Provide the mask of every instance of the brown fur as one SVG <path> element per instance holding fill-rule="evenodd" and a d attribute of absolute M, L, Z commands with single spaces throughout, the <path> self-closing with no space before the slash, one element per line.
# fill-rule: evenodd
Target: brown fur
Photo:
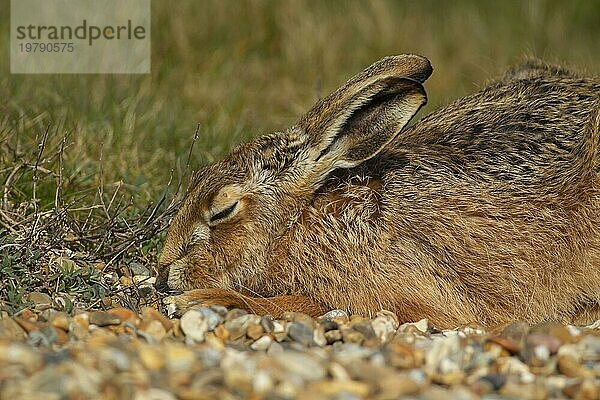
<path fill-rule="evenodd" d="M 600 129 L 600 79 L 578 76 L 562 68 L 533 61 L 509 71 L 502 79 L 433 113 L 410 128 L 401 129 L 426 101 L 422 84 L 432 72 L 427 60 L 418 56 L 389 57 L 371 66 L 318 104 L 287 132 L 264 136 L 235 149 L 229 157 L 200 171 L 194 180 L 167 237 L 160 261 L 159 281 L 186 293 L 168 299 L 179 312 L 195 302 L 243 307 L 255 312 L 278 314 L 285 310 L 302 311 L 315 315 L 334 307 L 370 316 L 381 309 L 393 309 L 404 322 L 426 317 L 439 326 L 450 327 L 473 321 L 491 325 L 518 319 L 533 322 L 554 319 L 583 323 L 600 317 L 600 208 L 598 152 Z"/>

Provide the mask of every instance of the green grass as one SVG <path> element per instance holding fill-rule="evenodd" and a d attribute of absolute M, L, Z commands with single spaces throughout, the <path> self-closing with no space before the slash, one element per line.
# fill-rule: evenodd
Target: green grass
<path fill-rule="evenodd" d="M 422 113 L 428 113 L 441 104 L 472 91 L 526 56 L 535 56 L 598 74 L 600 63 L 600 2 L 596 1 L 329 1 L 157 1 L 152 1 L 152 73 L 147 75 L 15 75 L 9 74 L 8 43 L 9 12 L 0 13 L 0 208 L 5 211 L 0 216 L 0 300 L 11 313 L 27 305 L 23 298 L 29 290 L 70 294 L 75 300 L 96 308 L 101 298 L 114 295 L 116 289 L 102 279 L 103 273 L 127 274 L 127 263 L 135 260 L 149 265 L 154 264 L 161 237 L 153 235 L 164 225 L 133 240 L 132 231 L 143 222 L 165 192 L 168 204 L 184 174 L 190 144 L 197 126 L 199 135 L 190 159 L 192 169 L 221 157 L 234 145 L 262 133 L 287 128 L 316 100 L 374 61 L 389 54 L 416 53 L 427 56 L 435 66 L 434 74 L 426 84 L 430 102 Z M 74 275 L 51 261 L 60 255 L 76 263 L 78 272 Z M 140 303 L 126 301 L 132 294 L 120 293 L 118 300 L 134 306 Z M 0 0 L 1 10 L 8 10 L 9 1 Z M 46 143 L 40 155 L 38 145 L 46 135 Z M 36 220 L 36 234 L 26 233 Z M 102 271 L 93 268 L 94 263 L 104 263 Z M 40 227 L 47 223 L 46 232 L 37 233 Z M 129 239 L 132 246 L 122 250 Z"/>

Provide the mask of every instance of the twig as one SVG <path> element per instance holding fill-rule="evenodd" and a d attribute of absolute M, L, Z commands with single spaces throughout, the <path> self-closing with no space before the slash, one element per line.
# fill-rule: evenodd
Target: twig
<path fill-rule="evenodd" d="M 33 238 L 38 221 L 38 214 L 39 208 L 37 203 L 38 201 L 36 195 L 37 189 L 38 173 L 38 169 L 42 155 L 46 146 L 47 141 L 50 127 L 52 125 L 48 124 L 43 136 L 42 141 L 38 147 L 38 153 L 34 168 L 33 181 L 32 196 L 32 200 L 34 208 L 34 222 L 31 228 L 30 235 L 30 240 L 34 239 Z"/>

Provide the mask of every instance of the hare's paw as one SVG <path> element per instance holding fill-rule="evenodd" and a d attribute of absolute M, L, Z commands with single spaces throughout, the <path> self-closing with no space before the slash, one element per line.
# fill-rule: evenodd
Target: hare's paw
<path fill-rule="evenodd" d="M 179 295 L 169 296 L 163 299 L 163 304 L 169 318 L 179 317 L 183 314 L 194 305 L 185 293 Z"/>
<path fill-rule="evenodd" d="M 194 306 L 202 306 L 219 305 L 227 307 L 238 307 L 245 302 L 240 300 L 244 297 L 240 294 L 231 290 L 221 289 L 198 289 L 185 292 L 179 295 L 170 296 L 163 299 L 163 303 L 166 307 L 166 310 L 169 317 L 178 317 Z"/>

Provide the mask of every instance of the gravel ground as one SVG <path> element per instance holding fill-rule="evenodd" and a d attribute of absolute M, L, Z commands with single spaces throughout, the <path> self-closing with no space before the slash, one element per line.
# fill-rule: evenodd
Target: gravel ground
<path fill-rule="evenodd" d="M 145 308 L 139 315 L 125 308 L 68 314 L 57 310 L 49 296 L 39 293 L 30 296 L 37 304 L 13 317 L 0 314 L 0 399 L 104 399 L 123 398 L 146 399 L 226 399 L 233 398 L 270 399 L 392 399 L 396 398 L 439 399 L 571 398 L 600 399 L 600 323 L 587 327 L 566 326 L 558 323 L 546 323 L 534 326 L 518 322 L 491 331 L 473 325 L 443 332 L 429 325 L 427 320 L 401 324 L 391 312 L 382 311 L 370 320 L 335 310 L 316 320 L 303 314 L 289 313 L 278 319 L 217 307 L 192 309 L 179 319 L 168 319 L 153 308 Z"/>

